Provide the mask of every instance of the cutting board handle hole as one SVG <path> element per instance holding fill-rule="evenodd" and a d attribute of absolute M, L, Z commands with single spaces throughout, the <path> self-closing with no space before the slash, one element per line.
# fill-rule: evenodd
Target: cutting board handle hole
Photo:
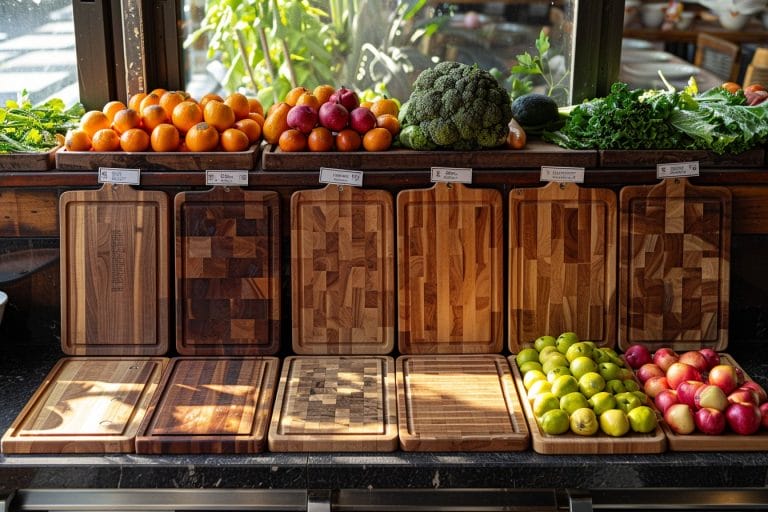
<path fill-rule="evenodd" d="M 133 365 L 128 368 L 132 370 L 139 369 L 139 366 L 137 365 Z"/>
<path fill-rule="evenodd" d="M 112 423 L 112 422 L 108 420 L 104 420 L 99 423 L 100 426 L 107 427 L 111 425 Z"/>

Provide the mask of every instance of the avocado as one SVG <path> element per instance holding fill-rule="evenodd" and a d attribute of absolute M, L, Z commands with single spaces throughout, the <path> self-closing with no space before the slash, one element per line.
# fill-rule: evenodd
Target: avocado
<path fill-rule="evenodd" d="M 558 121 L 559 116 L 557 103 L 551 97 L 538 93 L 529 93 L 515 99 L 511 106 L 513 116 L 523 128 L 546 125 L 552 122 Z"/>

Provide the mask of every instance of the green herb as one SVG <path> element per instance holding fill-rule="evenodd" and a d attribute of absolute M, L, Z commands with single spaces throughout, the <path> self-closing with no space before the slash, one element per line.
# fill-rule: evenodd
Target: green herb
<path fill-rule="evenodd" d="M 568 73 L 566 72 L 559 77 L 554 74 L 551 64 L 550 42 L 543 29 L 534 43 L 538 54 L 533 56 L 527 52 L 516 56 L 517 64 L 511 68 L 512 73 L 510 82 L 511 96 L 513 100 L 518 97 L 533 91 L 533 77 L 541 77 L 545 84 L 545 95 L 554 96 L 561 92 L 567 93 L 567 88 L 563 84 Z"/>
<path fill-rule="evenodd" d="M 56 136 L 65 134 L 67 130 L 76 127 L 85 110 L 79 102 L 68 108 L 61 99 L 55 98 L 33 107 L 26 90 L 23 90 L 19 101 L 10 100 L 6 101 L 5 107 L 0 109 L 0 153 L 31 152 L 44 152 L 56 147 L 60 143 Z"/>

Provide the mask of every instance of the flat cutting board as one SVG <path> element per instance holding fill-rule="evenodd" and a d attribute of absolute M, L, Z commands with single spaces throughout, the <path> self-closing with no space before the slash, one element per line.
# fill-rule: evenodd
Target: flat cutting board
<path fill-rule="evenodd" d="M 422 356 L 401 356 L 397 362 L 398 417 L 401 448 L 406 451 L 520 451 L 528 448 L 529 434 L 507 360 L 497 355 L 426 355 Z"/>
<path fill-rule="evenodd" d="M 168 198 L 164 192 L 137 190 L 127 185 L 104 184 L 99 190 L 66 191 L 60 196 L 61 282 L 61 308 L 62 312 L 61 341 L 62 350 L 68 355 L 111 355 L 115 356 L 160 355 L 167 353 L 169 342 L 169 233 Z"/>
<path fill-rule="evenodd" d="M 175 208 L 176 348 L 181 355 L 270 355 L 278 352 L 280 344 L 281 296 L 280 228 L 279 199 L 277 192 L 244 190 L 237 187 L 216 187 L 208 191 L 178 193 L 174 201 Z"/>
<path fill-rule="evenodd" d="M 2 438 L 2 452 L 7 454 L 74 453 L 132 453 L 139 426 L 159 383 L 168 360 L 164 358 L 134 358 L 72 357 L 59 360 Z"/>
<path fill-rule="evenodd" d="M 292 346 L 296 354 L 387 354 L 393 350 L 395 315 L 393 204 L 392 197 L 388 191 L 329 185 L 323 189 L 298 191 L 291 199 Z"/>
<path fill-rule="evenodd" d="M 386 356 L 291 356 L 284 360 L 277 396 L 273 411 L 268 437 L 270 451 L 279 452 L 387 452 L 397 449 L 397 412 L 394 367 L 394 359 Z"/>
<path fill-rule="evenodd" d="M 515 354 L 526 344 L 543 335 L 555 335 L 568 331 L 576 332 L 580 338 L 590 340 L 602 346 L 615 344 L 616 331 L 617 273 L 617 201 L 614 192 L 608 189 L 580 187 L 576 184 L 552 182 L 543 187 L 514 189 L 509 193 L 509 350 Z"/>
<path fill-rule="evenodd" d="M 634 343 L 642 343 L 652 349 L 672 345 L 677 351 L 710 347 L 721 352 L 727 346 L 728 332 L 731 217 L 731 193 L 727 188 L 695 186 L 682 179 L 667 179 L 656 185 L 624 187 L 620 194 L 620 250 L 619 346 L 623 349 Z"/>
<path fill-rule="evenodd" d="M 461 184 L 437 183 L 429 189 L 403 190 L 397 196 L 399 348 L 403 354 L 430 353 L 492 353 L 501 351 L 503 342 L 503 223 L 501 194 L 497 190 L 469 188 Z"/>
<path fill-rule="evenodd" d="M 183 358 L 175 358 L 164 374 L 162 383 L 151 404 L 136 438 L 136 452 L 152 454 L 227 453 L 254 453 L 263 451 L 266 445 L 266 435 L 278 377 L 279 359 L 272 357 L 215 358 Z"/>

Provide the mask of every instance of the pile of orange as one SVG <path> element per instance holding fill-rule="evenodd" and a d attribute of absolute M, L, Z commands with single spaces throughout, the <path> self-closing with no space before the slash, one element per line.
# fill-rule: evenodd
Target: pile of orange
<path fill-rule="evenodd" d="M 225 97 L 213 93 L 205 94 L 198 102 L 184 91 L 170 91 L 163 89 L 155 89 L 148 93 L 137 93 L 130 97 L 127 104 L 120 101 L 109 101 L 101 111 L 93 110 L 85 113 L 80 120 L 79 127 L 68 132 L 65 138 L 65 148 L 70 151 L 115 151 L 136 152 L 152 151 L 159 152 L 192 151 L 196 152 L 219 151 L 244 151 L 260 141 L 265 120 L 263 108 L 257 99 L 247 97 L 240 93 L 232 93 Z"/>

